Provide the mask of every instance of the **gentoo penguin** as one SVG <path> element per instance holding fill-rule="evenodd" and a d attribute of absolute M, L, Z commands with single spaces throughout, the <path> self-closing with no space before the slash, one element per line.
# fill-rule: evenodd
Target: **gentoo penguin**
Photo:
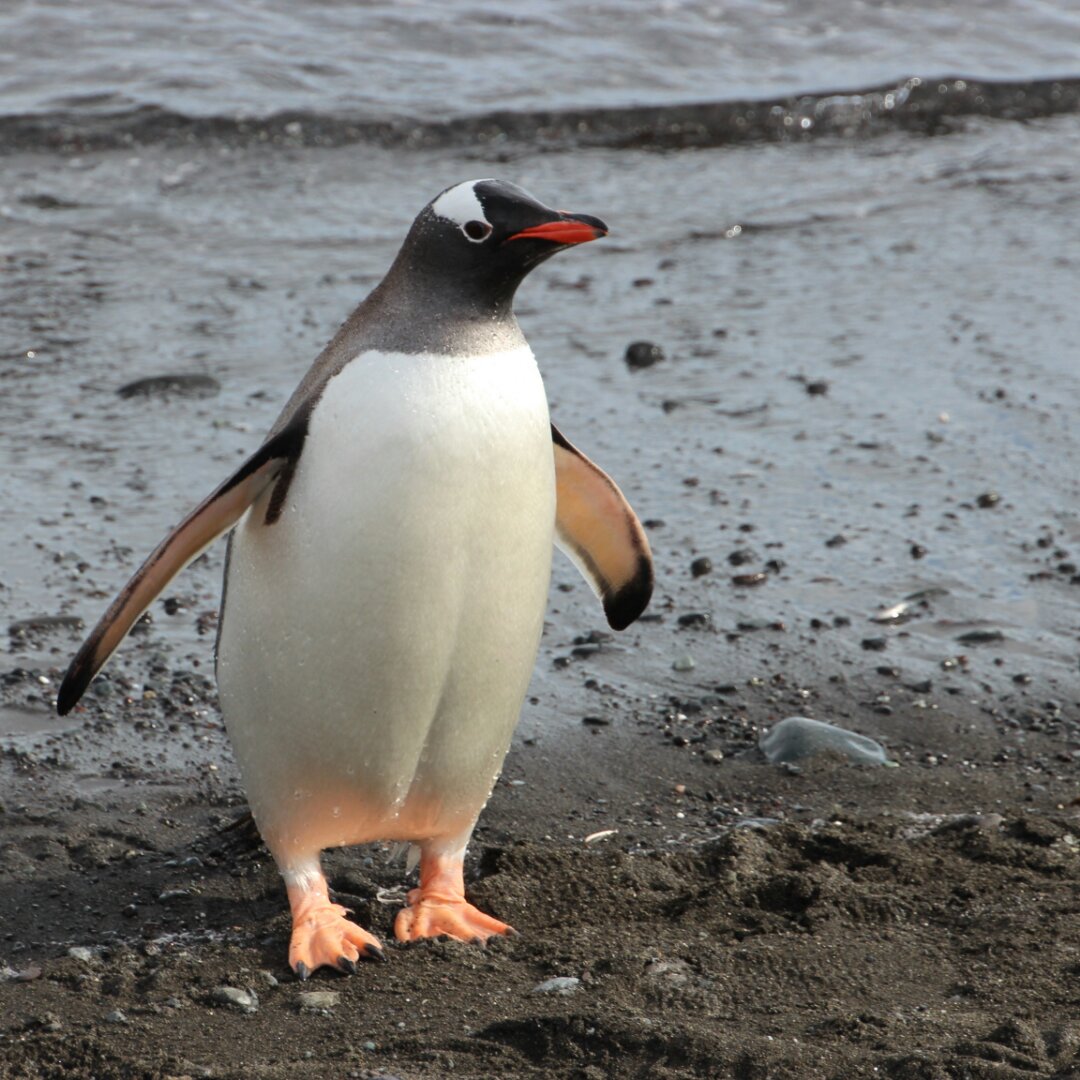
<path fill-rule="evenodd" d="M 462 877 L 465 847 L 501 768 L 528 684 L 542 631 L 553 540 L 573 560 L 599 595 L 611 627 L 622 630 L 642 613 L 652 593 L 650 548 L 636 516 L 613 481 L 554 429 L 537 365 L 512 312 L 514 293 L 528 271 L 558 251 L 606 235 L 598 218 L 552 210 L 511 183 L 486 178 L 449 187 L 420 212 L 385 278 L 351 315 L 308 371 L 260 448 L 168 535 L 126 585 L 75 656 L 59 691 L 57 710 L 68 713 L 135 622 L 180 570 L 231 529 L 217 652 L 220 702 L 256 823 L 284 878 L 294 920 L 288 962 L 302 979 L 324 964 L 352 972 L 359 956 L 383 958 L 380 943 L 331 901 L 319 861 L 322 848 L 373 841 L 407 841 L 419 849 L 420 881 L 395 919 L 394 934 L 402 942 L 439 935 L 481 941 L 511 928 L 467 903 Z"/>

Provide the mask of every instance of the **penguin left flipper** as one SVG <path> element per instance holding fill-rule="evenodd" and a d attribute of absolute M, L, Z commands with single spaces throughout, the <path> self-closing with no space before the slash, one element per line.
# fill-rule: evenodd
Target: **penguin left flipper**
<path fill-rule="evenodd" d="M 609 625 L 616 630 L 624 630 L 643 613 L 652 595 L 654 579 L 650 546 L 640 522 L 619 488 L 609 476 L 572 445 L 552 423 L 551 428 L 555 458 L 557 501 L 556 524 L 556 544 L 579 569 L 602 602 Z"/>
<path fill-rule="evenodd" d="M 136 621 L 177 574 L 235 525 L 252 503 L 286 470 L 295 464 L 303 444 L 304 432 L 301 428 L 287 427 L 270 439 L 231 476 L 177 525 L 142 564 L 99 621 L 72 660 L 58 693 L 57 712 L 64 716 L 74 707 L 94 677 L 105 664 Z"/>

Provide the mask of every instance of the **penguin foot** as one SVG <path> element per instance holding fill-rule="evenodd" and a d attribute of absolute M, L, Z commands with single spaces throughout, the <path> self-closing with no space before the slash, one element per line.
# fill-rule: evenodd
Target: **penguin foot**
<path fill-rule="evenodd" d="M 355 962 L 362 957 L 379 960 L 386 960 L 378 939 L 345 917 L 349 910 L 330 901 L 324 891 L 302 891 L 289 889 L 289 895 L 292 908 L 293 926 L 289 950 L 289 965 L 301 980 L 305 980 L 320 966 L 329 966 L 350 974 L 356 970 Z"/>
<path fill-rule="evenodd" d="M 482 943 L 495 934 L 516 934 L 512 927 L 484 913 L 463 899 L 457 900 L 423 895 L 419 888 L 409 893 L 409 905 L 398 913 L 395 920 L 394 932 L 399 941 L 406 942 L 434 937 L 445 936 L 461 941 Z"/>

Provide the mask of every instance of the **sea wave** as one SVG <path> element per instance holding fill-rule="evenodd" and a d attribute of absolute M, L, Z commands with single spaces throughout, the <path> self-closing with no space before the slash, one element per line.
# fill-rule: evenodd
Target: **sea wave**
<path fill-rule="evenodd" d="M 68 110 L 0 117 L 0 152 L 47 150 L 71 153 L 129 148 L 137 145 L 219 143 L 232 145 L 275 144 L 330 147 L 364 142 L 390 148 L 430 148 L 528 144 L 534 148 L 564 149 L 578 147 L 679 149 L 765 141 L 804 140 L 823 137 L 862 138 L 897 129 L 926 134 L 944 134 L 962 127 L 966 117 L 1021 121 L 1080 111 L 1080 78 L 1010 81 L 912 77 L 897 83 L 855 91 L 801 94 L 765 100 L 739 100 L 666 105 L 527 111 L 496 111 L 435 121 L 412 118 L 377 119 L 303 111 L 285 111 L 266 116 L 191 116 L 162 107 L 146 105 L 112 112 Z"/>

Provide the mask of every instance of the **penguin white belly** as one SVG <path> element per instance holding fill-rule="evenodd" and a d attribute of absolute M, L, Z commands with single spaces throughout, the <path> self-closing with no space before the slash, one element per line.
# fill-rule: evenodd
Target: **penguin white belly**
<path fill-rule="evenodd" d="M 467 835 L 498 775 L 527 687 L 541 634 L 550 570 L 555 512 L 553 452 L 545 393 L 531 350 L 525 347 L 478 357 L 363 354 L 330 380 L 312 413 L 304 447 L 279 520 L 264 525 L 268 494 L 252 506 L 234 533 L 219 646 L 218 675 L 223 712 L 259 829 L 282 866 L 302 862 L 321 848 L 379 839 L 417 840 Z"/>

